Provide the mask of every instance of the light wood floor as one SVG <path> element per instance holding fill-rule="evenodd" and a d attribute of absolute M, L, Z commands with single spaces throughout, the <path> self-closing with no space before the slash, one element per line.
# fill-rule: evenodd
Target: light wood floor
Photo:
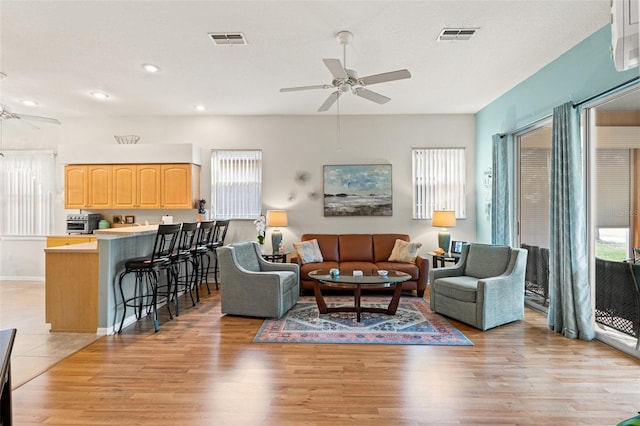
<path fill-rule="evenodd" d="M 483 424 L 614 425 L 640 411 L 640 362 L 599 342 L 572 341 L 548 330 L 544 316 L 527 308 L 525 319 L 484 333 L 451 320 L 476 345 L 472 347 L 369 345 L 257 344 L 251 343 L 263 320 L 224 316 L 220 312 L 219 293 L 214 292 L 194 308 L 183 304 L 182 315 L 174 320 L 162 320 L 160 333 L 154 333 L 150 321 L 144 320 L 127 328 L 122 335 L 102 337 L 14 391 L 14 424 L 19 425 L 39 424 L 124 425 L 246 425 L 355 424 L 370 425 Z"/>

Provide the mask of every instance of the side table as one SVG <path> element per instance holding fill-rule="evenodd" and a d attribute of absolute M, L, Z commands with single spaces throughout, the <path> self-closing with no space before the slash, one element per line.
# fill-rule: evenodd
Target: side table
<path fill-rule="evenodd" d="M 436 268 L 441 267 L 445 267 L 445 263 L 449 262 L 454 264 L 457 263 L 461 256 L 457 254 L 444 254 L 440 255 L 433 252 L 427 252 L 432 257 L 433 261 L 433 267 Z"/>
<path fill-rule="evenodd" d="M 285 253 L 272 253 L 270 254 L 266 253 L 262 254 L 263 259 L 264 259 L 271 262 L 282 263 L 286 263 L 287 257 L 289 253 L 287 252 L 283 252 Z"/>

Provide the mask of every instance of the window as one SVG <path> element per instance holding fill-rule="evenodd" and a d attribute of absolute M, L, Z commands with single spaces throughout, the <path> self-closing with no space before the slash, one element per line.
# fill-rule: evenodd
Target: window
<path fill-rule="evenodd" d="M 457 218 L 466 218 L 465 188 L 466 181 L 465 166 L 465 148 L 440 148 L 436 149 L 426 148 L 413 148 L 412 153 L 413 189 L 413 219 L 431 219 L 433 210 L 455 210 Z"/>
<path fill-rule="evenodd" d="M 53 208 L 55 173 L 55 163 L 53 151 L 3 151 L 4 158 L 0 160 L 0 228 L 1 235 L 14 236 L 25 236 L 46 235 L 50 233 L 53 227 Z"/>
<path fill-rule="evenodd" d="M 212 217 L 218 219 L 254 219 L 260 215 L 262 208 L 261 197 L 262 151 L 258 150 L 231 150 L 227 151 L 219 150 L 214 150 L 211 157 L 212 193 Z"/>

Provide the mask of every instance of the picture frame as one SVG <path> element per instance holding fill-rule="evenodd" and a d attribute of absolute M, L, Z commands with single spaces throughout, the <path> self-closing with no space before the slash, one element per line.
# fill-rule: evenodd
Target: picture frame
<path fill-rule="evenodd" d="M 362 165 L 325 165 L 323 169 L 324 217 L 336 216 L 392 216 L 392 164 L 364 164 Z"/>
<path fill-rule="evenodd" d="M 119 224 L 123 223 L 123 216 L 121 215 L 113 215 L 112 219 L 112 223 L 115 224 Z"/>
<path fill-rule="evenodd" d="M 135 223 L 135 216 L 130 215 L 126 215 L 128 216 L 125 216 L 125 221 L 123 221 L 127 224 L 131 224 Z"/>

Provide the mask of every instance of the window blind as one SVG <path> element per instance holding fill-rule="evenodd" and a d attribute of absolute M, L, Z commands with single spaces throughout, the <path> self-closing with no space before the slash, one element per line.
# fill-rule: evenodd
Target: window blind
<path fill-rule="evenodd" d="M 4 157 L 0 162 L 0 214 L 0 234 L 10 236 L 36 236 L 50 234 L 53 227 L 53 207 L 55 172 L 54 152 L 50 151 L 11 151 L 3 151 Z"/>
<path fill-rule="evenodd" d="M 550 213 L 550 171 L 551 151 L 549 147 L 533 148 L 526 148 L 527 142 L 521 139 L 520 162 L 520 239 L 521 243 L 548 248 L 550 243 L 549 235 L 550 227 L 549 217 Z"/>
<path fill-rule="evenodd" d="M 434 210 L 455 210 L 457 218 L 466 218 L 466 194 L 465 190 L 466 182 L 465 148 L 413 148 L 412 153 L 413 207 L 413 219 L 431 219 Z"/>
<path fill-rule="evenodd" d="M 257 150 L 231 151 L 213 150 L 211 159 L 212 173 L 212 201 L 213 219 L 254 219 L 261 214 L 262 151 Z"/>
<path fill-rule="evenodd" d="M 596 149 L 595 155 L 596 165 L 595 169 L 596 181 L 596 219 L 597 227 L 623 227 L 628 228 L 630 224 L 631 203 L 630 188 L 630 153 L 628 149 Z"/>

